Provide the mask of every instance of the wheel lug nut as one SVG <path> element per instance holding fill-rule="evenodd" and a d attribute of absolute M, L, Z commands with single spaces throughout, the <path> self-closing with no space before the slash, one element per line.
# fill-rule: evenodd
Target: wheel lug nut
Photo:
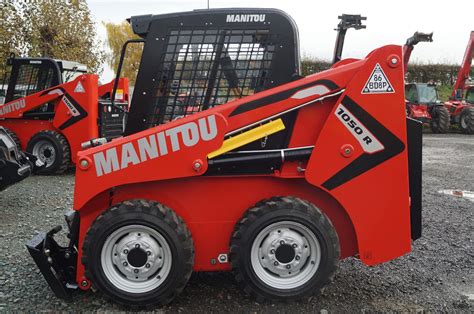
<path fill-rule="evenodd" d="M 291 265 L 287 264 L 289 265 L 286 265 L 286 268 L 289 269 L 291 268 Z"/>
<path fill-rule="evenodd" d="M 123 262 L 123 266 L 128 266 L 128 263 L 127 262 Z"/>
<path fill-rule="evenodd" d="M 136 244 L 135 247 L 136 248 L 140 248 L 140 244 Z"/>
<path fill-rule="evenodd" d="M 274 263 L 275 266 L 278 266 L 279 264 L 276 260 Z"/>
<path fill-rule="evenodd" d="M 280 241 L 280 245 L 284 245 L 286 243 L 283 241 L 284 240 Z"/>
<path fill-rule="evenodd" d="M 300 257 L 298 256 L 295 257 L 296 260 L 300 260 Z"/>
<path fill-rule="evenodd" d="M 150 264 L 148 262 L 145 266 L 146 268 L 150 268 Z"/>
<path fill-rule="evenodd" d="M 128 254 L 129 251 L 126 249 L 123 251 L 124 254 Z"/>
<path fill-rule="evenodd" d="M 275 254 L 275 250 L 273 249 L 271 249 L 270 252 L 271 254 Z"/>
<path fill-rule="evenodd" d="M 147 255 L 150 256 L 151 255 L 151 251 L 147 251 Z"/>
<path fill-rule="evenodd" d="M 139 271 L 140 270 L 136 269 L 135 268 L 134 273 L 138 273 Z"/>
<path fill-rule="evenodd" d="M 293 244 L 292 246 L 293 248 L 297 248 L 297 244 Z"/>

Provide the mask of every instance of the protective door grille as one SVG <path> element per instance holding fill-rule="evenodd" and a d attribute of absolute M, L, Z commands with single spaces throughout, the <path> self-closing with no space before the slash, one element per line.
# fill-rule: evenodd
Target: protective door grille
<path fill-rule="evenodd" d="M 160 66 L 157 74 L 158 82 L 157 87 L 154 92 L 154 109 L 147 118 L 150 127 L 201 111 L 232 100 L 253 94 L 267 88 L 271 83 L 272 61 L 274 57 L 278 36 L 266 30 L 239 30 L 210 29 L 206 30 L 172 30 L 166 38 L 166 48 L 160 56 Z"/>

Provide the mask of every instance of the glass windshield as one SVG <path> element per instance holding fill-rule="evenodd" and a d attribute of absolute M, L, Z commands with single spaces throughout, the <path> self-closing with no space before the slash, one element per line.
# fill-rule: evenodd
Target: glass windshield
<path fill-rule="evenodd" d="M 419 102 L 422 103 L 428 103 L 437 102 L 438 99 L 436 90 L 434 86 L 426 85 L 420 85 L 418 86 L 419 98 Z"/>
<path fill-rule="evenodd" d="M 469 104 L 474 104 L 474 87 L 469 89 L 468 90 L 466 94 L 466 102 L 471 103 Z"/>
<path fill-rule="evenodd" d="M 62 74 L 63 80 L 64 83 L 72 81 L 77 78 L 77 77 L 86 73 L 87 72 L 76 70 L 63 70 Z"/>

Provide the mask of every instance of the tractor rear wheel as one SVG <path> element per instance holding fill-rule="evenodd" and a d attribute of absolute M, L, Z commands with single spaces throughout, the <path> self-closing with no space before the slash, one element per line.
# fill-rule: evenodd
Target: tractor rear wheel
<path fill-rule="evenodd" d="M 474 134 L 474 107 L 468 107 L 462 110 L 460 117 L 460 127 L 462 132 L 466 134 Z"/>
<path fill-rule="evenodd" d="M 183 290 L 191 275 L 194 261 L 194 251 L 192 238 L 190 232 L 183 221 L 170 209 L 156 202 L 141 200 L 134 200 L 120 203 L 110 208 L 98 217 L 88 231 L 82 249 L 82 262 L 85 267 L 85 274 L 92 282 L 108 299 L 128 307 L 137 308 L 145 308 L 169 303 Z"/>
<path fill-rule="evenodd" d="M 444 106 L 440 105 L 433 107 L 431 111 L 431 117 L 430 126 L 433 133 L 446 133 L 449 131 L 450 123 L 450 116 L 449 112 Z"/>
<path fill-rule="evenodd" d="M 291 197 L 276 197 L 269 200 L 263 201 L 250 208 L 235 228 L 231 243 L 230 258 L 237 282 L 242 286 L 243 290 L 256 298 L 259 303 L 265 300 L 276 301 L 288 301 L 306 299 L 319 292 L 323 287 L 331 282 L 339 263 L 340 251 L 338 236 L 329 218 L 316 207 L 307 201 Z"/>
<path fill-rule="evenodd" d="M 11 130 L 7 128 L 4 128 L 9 136 L 12 138 L 16 145 L 19 151 L 22 151 L 21 143 L 17 135 Z"/>
<path fill-rule="evenodd" d="M 46 130 L 37 133 L 30 139 L 27 145 L 27 151 L 35 156 L 46 165 L 45 167 L 40 169 L 37 173 L 46 175 L 59 174 L 64 173 L 67 169 L 71 161 L 71 152 L 66 138 L 62 135 L 54 131 Z"/>

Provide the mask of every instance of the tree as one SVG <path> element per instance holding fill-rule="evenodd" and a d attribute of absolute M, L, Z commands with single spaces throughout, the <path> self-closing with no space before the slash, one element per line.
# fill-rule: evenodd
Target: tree
<path fill-rule="evenodd" d="M 92 19 L 86 0 L 70 0 L 68 1 L 4 1 L 6 10 L 2 8 L 3 22 L 0 31 L 1 38 L 7 38 L 7 44 L 2 43 L 0 50 L 0 56 L 4 59 L 11 51 L 21 56 L 36 57 L 47 57 L 75 61 L 86 64 L 90 72 L 100 74 L 106 56 L 102 48 L 102 44 L 97 36 L 95 24 Z"/>
<path fill-rule="evenodd" d="M 121 49 L 126 40 L 132 39 L 141 38 L 134 34 L 129 23 L 124 22 L 119 24 L 109 23 L 105 23 L 107 34 L 107 45 L 111 51 L 107 55 L 107 63 L 116 71 L 120 59 Z M 140 63 L 143 46 L 142 44 L 130 44 L 127 48 L 121 74 L 121 76 L 129 78 L 132 86 L 134 85 Z"/>
<path fill-rule="evenodd" d="M 9 1 L 3 1 L 1 5 L 0 18 L 0 80 L 3 80 L 5 73 L 5 62 L 12 52 L 17 55 L 21 55 L 24 52 L 25 46 L 22 42 L 23 25 L 19 6 Z"/>
<path fill-rule="evenodd" d="M 86 64 L 90 72 L 95 73 L 100 73 L 105 59 L 105 54 L 101 48 L 102 44 L 97 37 L 95 24 L 91 17 L 90 11 L 86 1 L 80 0 L 72 0 L 70 1 L 31 1 L 32 4 L 27 5 L 25 11 L 25 17 L 29 23 L 31 31 L 25 34 L 26 40 L 29 44 L 28 54 L 31 57 L 41 56 L 80 62 Z"/>

